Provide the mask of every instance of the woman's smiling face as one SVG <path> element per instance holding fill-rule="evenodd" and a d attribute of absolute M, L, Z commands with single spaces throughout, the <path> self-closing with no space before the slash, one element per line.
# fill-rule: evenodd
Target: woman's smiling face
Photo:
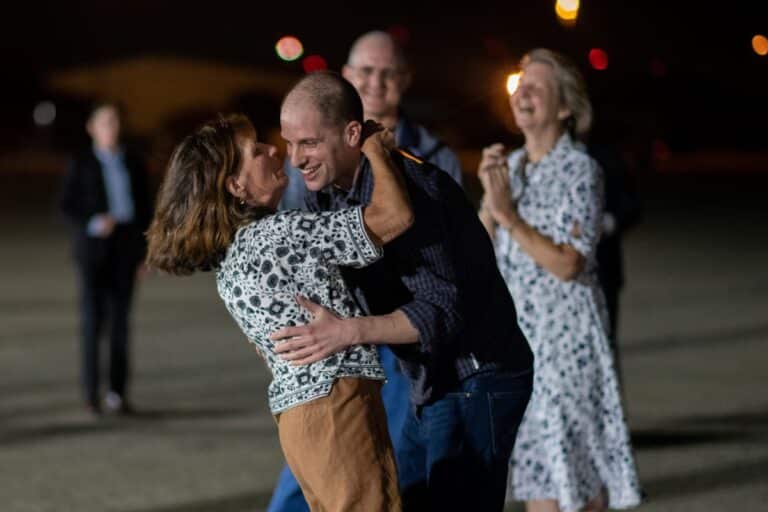
<path fill-rule="evenodd" d="M 559 124 L 570 115 L 570 112 L 563 104 L 554 70 L 550 65 L 539 62 L 531 62 L 524 68 L 519 85 L 514 93 L 510 98 L 510 104 L 517 126 L 524 132 L 537 131 L 554 124 Z"/>
<path fill-rule="evenodd" d="M 283 163 L 275 146 L 248 138 L 241 143 L 241 165 L 235 180 L 245 193 L 243 199 L 249 206 L 260 207 L 276 208 L 288 183 L 288 179 L 283 169 Z"/>

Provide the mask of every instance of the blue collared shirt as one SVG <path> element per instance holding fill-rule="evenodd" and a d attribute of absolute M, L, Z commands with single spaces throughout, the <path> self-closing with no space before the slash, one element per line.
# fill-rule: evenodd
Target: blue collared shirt
<path fill-rule="evenodd" d="M 419 332 L 418 344 L 391 346 L 411 384 L 411 402 L 418 407 L 440 398 L 447 392 L 456 388 L 460 381 L 472 375 L 497 369 L 526 370 L 532 368 L 532 354 L 517 324 L 515 306 L 497 267 L 492 244 L 473 207 L 461 189 L 448 175 L 429 164 L 419 164 L 394 152 L 393 159 L 402 169 L 414 211 L 415 222 L 408 231 L 384 247 L 385 258 L 364 269 L 342 269 L 344 278 L 366 314 L 381 315 L 400 309 Z M 331 185 L 320 192 L 306 194 L 307 204 L 311 211 L 335 210 L 370 203 L 373 187 L 373 178 L 368 161 L 365 157 L 352 188 L 347 192 Z"/>
<path fill-rule="evenodd" d="M 130 175 L 125 163 L 123 150 L 110 151 L 94 147 L 94 154 L 101 165 L 102 176 L 105 187 L 109 214 L 114 218 L 117 223 L 129 223 L 133 221 L 135 215 Z M 88 232 L 92 235 L 99 231 L 99 218 L 92 218 L 88 226 Z"/>

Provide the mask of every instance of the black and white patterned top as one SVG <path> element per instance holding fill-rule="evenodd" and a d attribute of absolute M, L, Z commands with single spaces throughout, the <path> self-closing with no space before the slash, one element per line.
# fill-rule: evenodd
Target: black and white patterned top
<path fill-rule="evenodd" d="M 513 199 L 523 220 L 556 243 L 571 245 L 586 258 L 586 267 L 574 280 L 562 281 L 535 262 L 503 228 L 497 230 L 495 240 L 498 264 L 517 306 L 518 321 L 535 354 L 533 393 L 518 432 L 511 462 L 510 483 L 516 500 L 556 499 L 560 510 L 566 512 L 579 511 L 605 487 L 611 508 L 623 509 L 640 503 L 640 489 L 607 335 L 607 310 L 597 279 L 595 256 L 602 218 L 602 173 L 595 161 L 577 148 L 568 134 L 564 134 L 549 153 L 536 163 L 526 162 L 523 148 L 513 152 L 508 159 Z"/>
<path fill-rule="evenodd" d="M 294 366 L 278 357 L 273 350 L 275 343 L 268 338 L 271 333 L 282 327 L 306 324 L 311 320 L 310 315 L 296 303 L 295 296 L 299 294 L 330 309 L 342 317 L 362 316 L 361 312 L 342 279 L 339 266 L 362 267 L 377 261 L 383 253 L 368 237 L 364 227 L 362 209 L 358 207 L 335 212 L 312 213 L 297 211 L 279 212 L 242 227 L 238 230 L 216 275 L 218 291 L 228 310 L 247 337 L 257 348 L 266 361 L 274 377 L 267 391 L 272 414 L 329 394 L 334 381 L 341 377 L 356 377 L 383 380 L 384 376 L 375 348 L 370 345 L 357 345 L 310 365 Z"/>

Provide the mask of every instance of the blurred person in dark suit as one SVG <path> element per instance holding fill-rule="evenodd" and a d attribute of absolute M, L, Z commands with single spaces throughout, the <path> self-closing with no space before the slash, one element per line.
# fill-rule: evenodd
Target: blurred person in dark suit
<path fill-rule="evenodd" d="M 109 386 L 103 404 L 110 412 L 131 413 L 132 409 L 127 393 L 129 370 L 129 318 L 136 277 L 142 265 L 146 246 L 144 234 L 151 216 L 151 206 L 145 165 L 140 157 L 121 143 L 121 115 L 116 104 L 104 102 L 94 105 L 85 127 L 93 144 L 75 157 L 64 179 L 59 207 L 72 224 L 75 262 L 79 273 L 81 329 L 82 383 L 87 408 L 96 415 L 102 412 L 102 399 L 100 391 L 99 340 L 107 323 L 110 343 Z"/>

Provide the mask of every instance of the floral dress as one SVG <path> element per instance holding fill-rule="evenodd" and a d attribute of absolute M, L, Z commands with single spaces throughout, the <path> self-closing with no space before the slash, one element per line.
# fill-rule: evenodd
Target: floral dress
<path fill-rule="evenodd" d="M 525 222 L 556 243 L 571 245 L 586 258 L 586 267 L 573 281 L 563 282 L 539 265 L 501 228 L 496 229 L 495 244 L 498 264 L 517 306 L 519 325 L 529 341 L 535 357 L 533 394 L 518 433 L 510 469 L 510 494 L 517 500 L 556 499 L 562 512 L 577 511 L 606 488 L 611 508 L 627 508 L 639 504 L 641 495 L 607 335 L 607 313 L 596 275 L 595 248 L 599 238 L 602 213 L 602 175 L 595 161 L 575 147 L 569 135 L 565 133 L 551 151 L 537 163 L 528 163 L 523 149 L 512 152 L 508 160 L 512 192 L 520 215 Z"/>

